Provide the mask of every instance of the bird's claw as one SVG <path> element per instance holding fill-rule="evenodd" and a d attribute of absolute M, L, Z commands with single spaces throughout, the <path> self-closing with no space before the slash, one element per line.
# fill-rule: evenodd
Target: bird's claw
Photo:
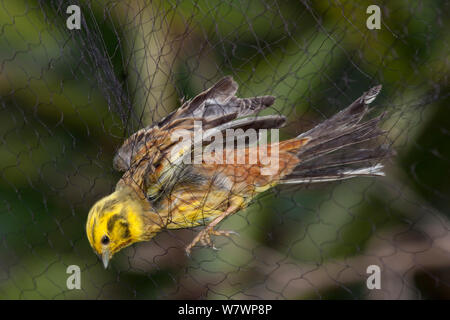
<path fill-rule="evenodd" d="M 239 236 L 239 233 L 236 232 L 231 230 L 216 230 L 207 227 L 201 231 L 186 248 L 185 250 L 188 257 L 190 257 L 190 254 L 193 247 L 199 242 L 204 246 L 208 246 L 212 248 L 214 250 L 219 252 L 220 248 L 217 248 L 214 244 L 211 238 L 211 235 L 220 236 L 226 236 L 228 237 L 232 235 L 236 235 Z"/>

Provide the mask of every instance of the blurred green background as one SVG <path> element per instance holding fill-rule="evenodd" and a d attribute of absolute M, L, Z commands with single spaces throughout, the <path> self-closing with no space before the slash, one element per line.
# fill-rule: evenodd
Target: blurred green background
<path fill-rule="evenodd" d="M 0 299 L 175 299 L 409 299 L 450 298 L 450 169 L 449 48 L 450 38 L 449 1 L 141 1 L 48 1 L 0 0 Z M 240 85 L 238 96 L 271 95 L 278 97 L 273 108 L 263 113 L 282 113 L 291 120 L 280 136 L 285 139 L 303 131 L 348 105 L 372 85 L 383 83 L 383 91 L 374 104 L 379 112 L 389 112 L 383 125 L 398 155 L 387 164 L 385 179 L 359 179 L 307 189 L 276 189 L 258 198 L 251 207 L 226 220 L 220 228 L 237 230 L 241 236 L 230 239 L 216 238 L 220 251 L 198 248 L 190 259 L 182 251 L 199 230 L 166 231 L 148 243 L 137 244 L 119 253 L 106 271 L 90 247 L 84 231 L 88 210 L 95 201 L 112 191 L 120 175 L 112 169 L 112 157 L 126 136 L 177 108 L 183 97 L 190 98 L 225 75 L 232 75 Z M 81 30 L 66 29 L 67 5 L 80 4 L 83 22 Z M 366 267 L 375 263 L 382 269 L 381 290 L 366 289 Z M 380 31 L 366 28 L 368 5 L 380 5 L 382 21 Z M 81 290 L 69 290 L 66 285 L 68 265 L 81 267 Z"/>

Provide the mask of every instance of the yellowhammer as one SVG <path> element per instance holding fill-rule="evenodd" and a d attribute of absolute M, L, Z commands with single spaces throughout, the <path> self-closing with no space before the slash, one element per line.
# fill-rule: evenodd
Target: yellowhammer
<path fill-rule="evenodd" d="M 187 102 L 159 122 L 138 131 L 126 140 L 114 158 L 114 168 L 125 173 L 117 184 L 115 192 L 98 201 L 91 209 L 87 220 L 86 231 L 91 247 L 102 258 L 105 268 L 113 255 L 121 249 L 136 242 L 149 240 L 163 229 L 177 229 L 207 225 L 186 248 L 187 254 L 198 242 L 212 246 L 211 235 L 231 235 L 232 231 L 221 231 L 214 229 L 221 220 L 243 208 L 258 194 L 278 184 L 301 184 L 345 179 L 360 176 L 372 176 L 383 175 L 381 162 L 389 153 L 389 149 L 374 139 L 384 134 L 377 126 L 383 115 L 366 121 L 361 121 L 368 111 L 368 106 L 380 92 L 382 86 L 376 86 L 365 93 L 348 107 L 322 123 L 292 139 L 280 142 L 262 143 L 261 136 L 270 130 L 284 126 L 285 117 L 277 115 L 263 116 L 250 116 L 272 105 L 275 99 L 271 95 L 244 99 L 235 97 L 238 87 L 231 77 L 225 77 L 212 87 Z M 376 146 L 367 148 L 367 141 L 374 141 Z M 255 131 L 258 140 L 249 139 Z M 239 134 L 229 135 L 230 131 Z"/>

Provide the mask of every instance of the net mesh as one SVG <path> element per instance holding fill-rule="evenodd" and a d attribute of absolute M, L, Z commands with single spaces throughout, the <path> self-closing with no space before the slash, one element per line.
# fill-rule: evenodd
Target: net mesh
<path fill-rule="evenodd" d="M 7 299 L 113 299 L 128 298 L 151 299 L 196 298 L 209 299 L 386 299 L 450 298 L 450 189 L 449 60 L 450 26 L 445 14 L 450 9 L 448 1 L 221 1 L 59 1 L 0 0 L 0 297 Z M 200 229 L 167 230 L 148 242 L 140 243 L 118 253 L 107 271 L 89 246 L 84 230 L 88 211 L 95 201 L 112 192 L 121 175 L 112 168 L 113 155 L 127 136 L 178 108 L 183 98 L 191 98 L 226 75 L 232 75 L 240 86 L 238 96 L 274 95 L 277 99 L 273 107 L 261 114 L 281 113 L 290 119 L 279 138 L 290 138 L 339 111 L 372 86 L 381 83 L 384 89 L 374 103 L 378 111 L 388 111 L 383 125 L 398 155 L 386 164 L 386 177 L 354 179 L 313 188 L 276 188 L 255 199 L 250 207 L 225 220 L 219 229 L 238 231 L 240 237 L 214 238 L 219 251 L 198 247 L 189 259 L 183 250 Z M 381 29 L 368 30 L 366 8 L 375 3 L 381 10 Z M 81 7 L 81 29 L 69 30 L 66 25 L 68 5 Z M 81 289 L 71 290 L 66 285 L 68 266 L 77 264 L 81 271 Z M 381 290 L 367 288 L 367 267 L 374 264 L 381 269 Z"/>

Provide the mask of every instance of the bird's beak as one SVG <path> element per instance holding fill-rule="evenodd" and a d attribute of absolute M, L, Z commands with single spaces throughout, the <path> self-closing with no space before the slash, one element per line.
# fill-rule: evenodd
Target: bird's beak
<path fill-rule="evenodd" d="M 107 269 L 109 262 L 110 258 L 110 254 L 109 249 L 104 249 L 102 253 L 102 261 L 105 269 Z"/>

